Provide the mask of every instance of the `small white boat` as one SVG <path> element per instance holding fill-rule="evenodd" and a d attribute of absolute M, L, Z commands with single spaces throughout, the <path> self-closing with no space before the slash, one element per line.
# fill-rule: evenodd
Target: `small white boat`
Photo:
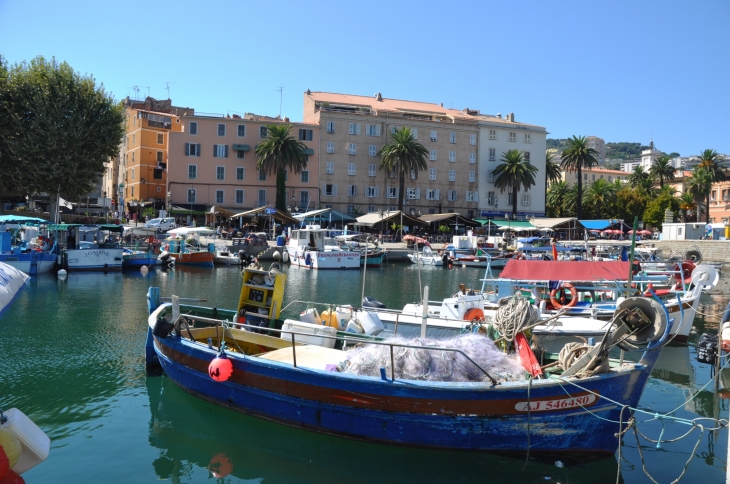
<path fill-rule="evenodd" d="M 438 266 L 442 266 L 444 263 L 444 259 L 442 255 L 433 252 L 431 248 L 427 246 L 424 246 L 421 252 L 408 253 L 407 256 L 409 260 L 413 263 L 425 265 Z"/>
<path fill-rule="evenodd" d="M 231 252 L 227 249 L 216 249 L 214 257 L 214 264 L 219 265 L 241 265 L 241 260 L 238 255 Z"/>

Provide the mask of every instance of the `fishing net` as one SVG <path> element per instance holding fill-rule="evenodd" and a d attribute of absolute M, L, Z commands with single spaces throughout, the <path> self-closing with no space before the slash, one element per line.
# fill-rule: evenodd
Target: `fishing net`
<path fill-rule="evenodd" d="M 461 350 L 478 365 L 498 381 L 510 381 L 525 380 L 526 374 L 517 355 L 508 355 L 499 350 L 490 338 L 477 334 L 465 334 L 450 339 L 408 338 L 397 337 L 388 339 L 384 343 L 403 344 L 422 348 L 409 348 L 393 346 L 393 362 L 395 377 L 401 379 L 456 382 L 489 381 L 488 377 L 476 366 L 460 353 L 428 348 L 448 348 Z M 347 360 L 342 367 L 342 371 L 365 376 L 380 376 L 380 368 L 385 368 L 387 376 L 391 375 L 391 361 L 390 346 L 365 344 L 355 347 L 348 352 Z"/>

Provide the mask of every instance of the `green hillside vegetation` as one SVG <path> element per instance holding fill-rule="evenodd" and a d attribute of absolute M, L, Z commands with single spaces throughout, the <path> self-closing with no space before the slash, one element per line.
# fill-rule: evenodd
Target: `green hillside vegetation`
<path fill-rule="evenodd" d="M 618 142 L 616 143 L 606 143 L 606 158 L 625 159 L 631 159 L 640 158 L 642 151 L 650 148 L 639 143 L 627 142 Z"/>

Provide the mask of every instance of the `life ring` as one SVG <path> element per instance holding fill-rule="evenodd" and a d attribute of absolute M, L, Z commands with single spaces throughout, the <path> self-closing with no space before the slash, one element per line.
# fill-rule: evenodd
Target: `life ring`
<path fill-rule="evenodd" d="M 569 308 L 575 306 L 578 300 L 577 291 L 572 285 L 568 283 L 563 283 L 560 287 L 553 289 L 550 293 L 550 300 L 552 305 L 557 309 L 561 309 L 565 307 Z M 565 300 L 565 294 L 562 295 L 559 303 L 556 296 L 559 290 L 566 289 L 570 291 L 571 299 L 566 305 Z"/>
<path fill-rule="evenodd" d="M 463 319 L 467 321 L 479 320 L 483 320 L 484 318 L 484 313 L 482 309 L 478 308 L 472 308 L 468 310 L 467 310 L 465 314 Z"/>
<path fill-rule="evenodd" d="M 689 284 L 692 278 L 692 272 L 696 267 L 694 263 L 690 261 L 684 261 L 675 265 L 675 270 L 678 271 L 675 275 L 675 278 L 678 283 Z"/>
<path fill-rule="evenodd" d="M 165 251 L 169 251 L 170 249 L 170 244 L 168 243 L 169 244 L 165 244 Z"/>
<path fill-rule="evenodd" d="M 156 240 L 154 236 L 150 235 L 148 239 L 148 243 L 152 244 Z"/>

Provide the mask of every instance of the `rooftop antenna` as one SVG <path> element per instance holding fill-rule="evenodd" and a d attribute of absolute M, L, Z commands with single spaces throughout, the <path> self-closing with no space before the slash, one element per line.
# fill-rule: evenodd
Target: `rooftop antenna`
<path fill-rule="evenodd" d="M 151 96 L 150 95 L 150 87 L 148 86 L 142 86 L 142 87 L 147 89 L 148 90 L 147 97 Z"/>
<path fill-rule="evenodd" d="M 139 92 L 140 90 L 138 86 L 136 85 L 131 87 L 133 88 L 132 89 L 135 93 L 135 100 L 139 100 Z"/>
<path fill-rule="evenodd" d="M 169 85 L 170 83 L 174 83 L 174 81 L 166 81 L 166 87 L 168 95 L 168 100 L 170 100 L 170 96 Z"/>
<path fill-rule="evenodd" d="M 278 89 L 276 89 L 274 90 L 280 92 L 280 105 L 279 118 L 281 119 L 282 100 L 283 98 L 283 86 L 279 86 Z"/>

